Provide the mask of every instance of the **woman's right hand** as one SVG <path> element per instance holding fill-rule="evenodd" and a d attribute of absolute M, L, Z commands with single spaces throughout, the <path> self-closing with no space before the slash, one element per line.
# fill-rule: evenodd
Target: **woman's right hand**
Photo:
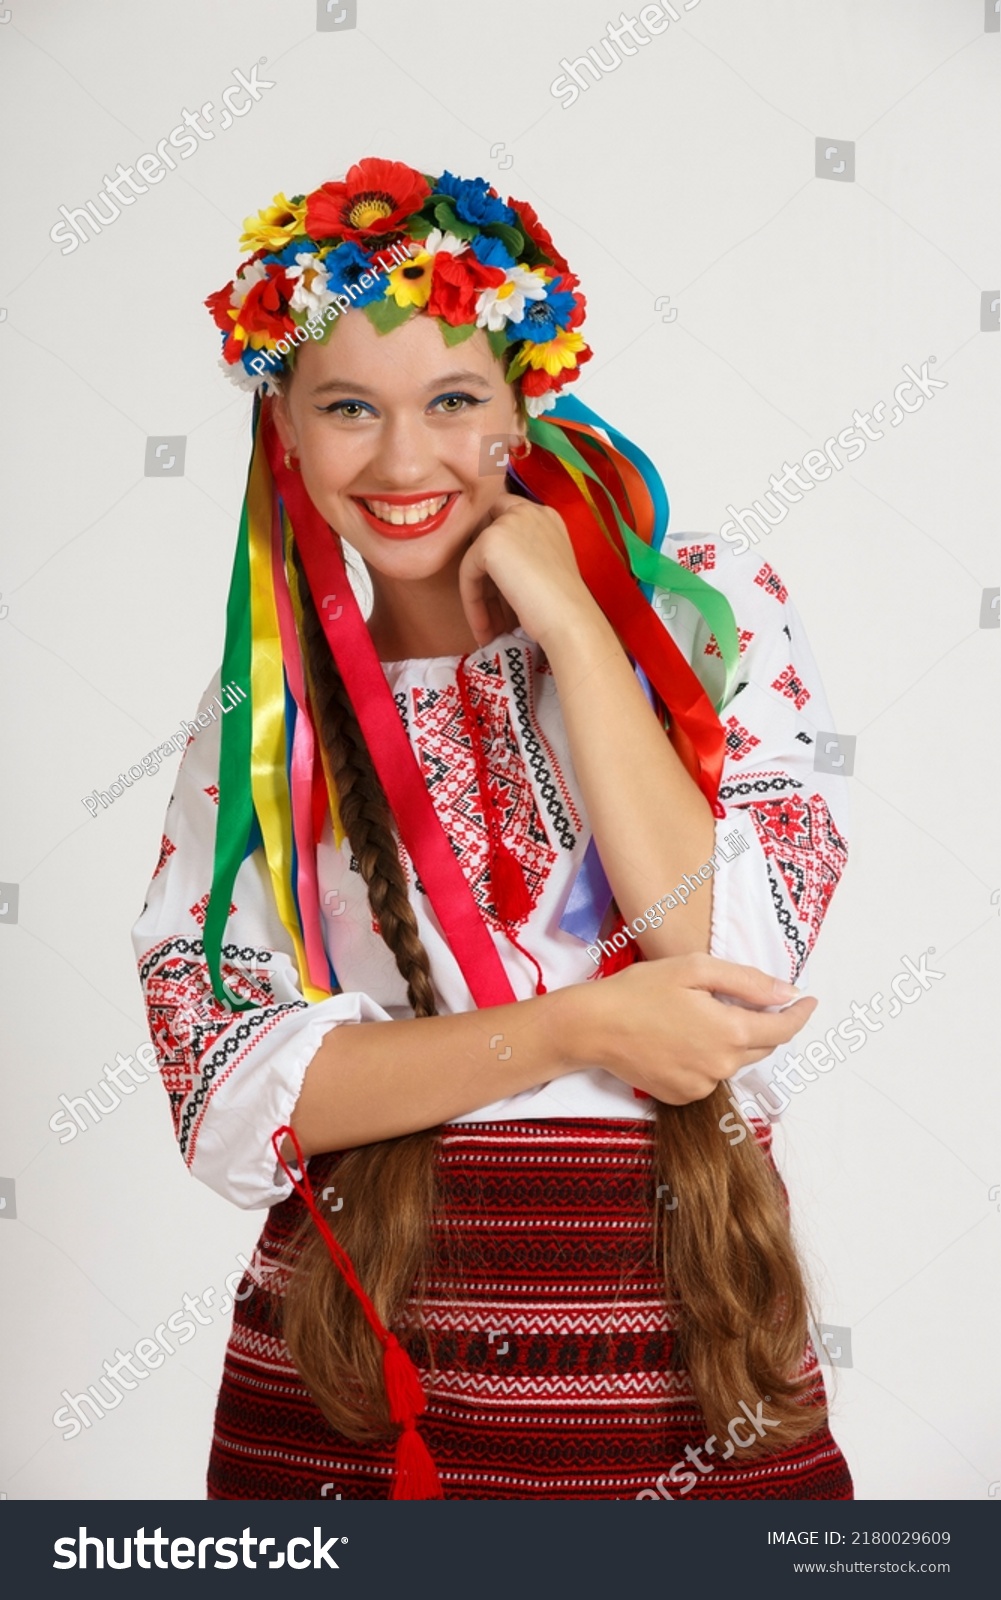
<path fill-rule="evenodd" d="M 709 1096 L 718 1084 L 790 1041 L 807 1022 L 818 1002 L 808 996 L 788 1005 L 795 992 L 789 985 L 751 966 L 735 964 L 700 952 L 689 955 L 638 962 L 608 977 L 564 991 L 580 997 L 574 1013 L 580 1032 L 574 1034 L 572 1052 L 583 1064 L 600 1065 L 626 1083 L 668 1104 L 683 1105 Z M 716 995 L 730 996 L 739 1004 L 727 1004 Z M 763 1008 L 786 1005 L 780 1013 Z"/>

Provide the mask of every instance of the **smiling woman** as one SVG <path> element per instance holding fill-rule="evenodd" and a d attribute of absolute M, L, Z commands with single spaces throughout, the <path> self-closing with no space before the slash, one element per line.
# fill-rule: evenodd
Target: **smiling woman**
<path fill-rule="evenodd" d="M 201 728 L 185 752 L 148 901 L 133 933 L 152 1031 L 182 1153 L 193 1173 L 238 1206 L 270 1208 L 258 1248 L 269 1278 L 238 1297 L 217 1408 L 207 1493 L 214 1498 L 475 1498 L 613 1499 L 639 1496 L 670 1463 L 767 1398 L 768 1430 L 695 1484 L 694 1498 L 851 1498 L 851 1474 L 831 1435 L 784 1190 L 771 1158 L 767 1124 L 736 1144 L 720 1137 L 729 1079 L 767 1085 L 769 1058 L 804 1026 L 815 1005 L 795 989 L 844 864 L 844 779 L 813 772 L 810 745 L 831 717 L 792 603 L 713 546 L 662 554 L 669 507 L 660 477 L 644 453 L 563 390 L 587 359 L 580 285 L 529 204 L 499 197 L 487 182 L 371 159 L 306 196 L 283 197 L 245 225 L 250 257 L 208 304 L 223 335 L 223 366 L 255 395 L 251 465 L 230 594 L 221 680 L 247 690 L 226 720 Z M 738 821 L 751 843 L 723 874 L 655 923 L 641 914 L 654 893 L 715 853 Z M 347 575 L 346 550 L 365 565 L 374 600 L 363 617 Z M 587 949 L 614 940 L 626 917 L 646 926 L 595 970 Z M 356 309 L 299 340 L 341 296 Z M 670 630 L 653 603 L 673 594 Z"/>

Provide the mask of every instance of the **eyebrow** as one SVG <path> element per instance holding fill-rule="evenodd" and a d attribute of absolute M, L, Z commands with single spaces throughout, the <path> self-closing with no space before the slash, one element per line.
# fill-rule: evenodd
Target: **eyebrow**
<path fill-rule="evenodd" d="M 463 370 L 444 374 L 430 381 L 424 386 L 425 392 L 451 384 L 462 383 L 472 383 L 484 388 L 492 387 L 490 380 L 481 374 L 470 370 Z M 366 385 L 333 379 L 319 385 L 311 391 L 314 397 L 332 393 L 347 393 L 360 395 L 375 396 L 378 391 Z"/>

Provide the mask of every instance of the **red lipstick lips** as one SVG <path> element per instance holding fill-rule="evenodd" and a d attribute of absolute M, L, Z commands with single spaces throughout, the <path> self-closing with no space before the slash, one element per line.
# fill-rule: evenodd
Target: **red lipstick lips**
<path fill-rule="evenodd" d="M 421 537 L 439 528 L 448 516 L 455 501 L 458 497 L 458 491 L 445 491 L 446 500 L 441 509 L 432 516 L 419 523 L 397 524 L 386 522 L 372 512 L 362 497 L 356 496 L 351 497 L 361 514 L 375 531 L 387 538 L 405 540 Z M 442 498 L 441 494 L 425 492 L 416 494 L 382 494 L 366 497 L 374 503 L 380 503 L 403 508 Z"/>

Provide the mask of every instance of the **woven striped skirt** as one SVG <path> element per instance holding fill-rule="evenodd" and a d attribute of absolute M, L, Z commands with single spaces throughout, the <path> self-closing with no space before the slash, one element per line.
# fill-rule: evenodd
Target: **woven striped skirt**
<path fill-rule="evenodd" d="M 611 1118 L 572 1118 L 450 1124 L 441 1135 L 439 1250 L 444 1227 L 468 1264 L 460 1286 L 432 1270 L 423 1310 L 438 1364 L 433 1380 L 424 1347 L 401 1338 L 415 1359 L 429 1401 L 418 1427 L 435 1461 L 446 1499 L 854 1498 L 849 1467 L 826 1426 L 783 1452 L 742 1464 L 740 1448 L 705 1450 L 707 1430 L 686 1370 L 674 1364 L 672 1321 L 651 1256 L 652 1144 L 650 1123 Z M 208 1478 L 209 1499 L 387 1499 L 392 1474 L 394 1443 L 358 1444 L 332 1430 L 300 1380 L 281 1334 L 275 1260 L 304 1211 L 296 1194 L 269 1212 L 254 1270 L 240 1286 L 217 1406 Z M 747 1415 L 731 1433 L 749 1447 L 755 1435 L 756 1397 L 748 1396 Z M 814 1349 L 808 1344 L 802 1362 L 818 1399 L 825 1392 Z M 771 1131 L 762 1127 L 758 1135 L 767 1150 Z"/>

